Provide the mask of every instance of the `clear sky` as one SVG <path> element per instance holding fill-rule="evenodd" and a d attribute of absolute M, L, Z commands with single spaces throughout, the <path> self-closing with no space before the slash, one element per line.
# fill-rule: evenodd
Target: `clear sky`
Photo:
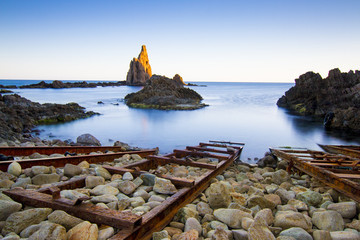
<path fill-rule="evenodd" d="M 142 44 L 146 44 L 153 73 L 171 77 L 178 73 L 187 81 L 293 82 L 298 76 L 308 71 L 318 72 L 325 78 L 330 69 L 338 67 L 343 72 L 360 68 L 360 0 L 233 0 L 183 0 L 178 1 L 140 0 L 133 1 L 111 0 L 0 0 L 0 79 L 97 80 L 125 80 L 131 58 L 138 56 Z"/>

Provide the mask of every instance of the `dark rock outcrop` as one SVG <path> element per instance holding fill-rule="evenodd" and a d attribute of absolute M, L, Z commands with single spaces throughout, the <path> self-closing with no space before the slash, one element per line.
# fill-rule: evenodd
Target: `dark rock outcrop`
<path fill-rule="evenodd" d="M 11 95 L 0 95 L 0 138 L 10 140 L 22 139 L 25 133 L 29 133 L 34 126 L 39 124 L 56 123 L 71 121 L 77 119 L 89 117 L 97 113 L 91 112 L 85 112 L 83 107 L 82 107 L 76 103 L 60 104 L 48 104 L 50 103 L 42 104 L 31 101 L 16 94 Z"/>
<path fill-rule="evenodd" d="M 47 83 L 44 81 L 34 84 L 20 86 L 19 88 L 52 88 L 56 89 L 67 88 L 94 88 L 98 86 L 106 87 L 107 86 L 121 86 L 125 85 L 125 81 L 111 82 L 93 82 L 89 83 L 85 81 L 81 82 L 64 82 L 56 80 L 51 83 Z"/>
<path fill-rule="evenodd" d="M 295 80 L 295 86 L 291 88 L 278 100 L 277 105 L 291 110 L 298 114 L 312 116 L 324 120 L 324 125 L 331 128 L 355 130 L 360 130 L 360 71 L 350 71 L 347 73 L 341 73 L 339 69 L 334 69 L 329 72 L 328 77 L 324 79 L 318 74 L 311 72 L 305 73 Z"/>
<path fill-rule="evenodd" d="M 126 104 L 131 107 L 140 108 L 147 108 L 167 110 L 190 110 L 202 108 L 207 105 L 201 103 L 202 97 L 198 93 L 191 89 L 184 87 L 183 83 L 180 81 L 168 78 L 164 76 L 154 75 L 146 82 L 146 84 L 143 89 L 138 92 L 129 94 L 125 98 Z"/>
<path fill-rule="evenodd" d="M 133 59 L 130 63 L 130 67 L 128 72 L 127 74 L 126 83 L 127 85 L 140 86 L 145 85 L 146 81 L 152 76 L 152 71 L 150 66 L 147 52 L 146 47 L 144 44 L 138 57 L 139 58 L 133 58 Z"/>

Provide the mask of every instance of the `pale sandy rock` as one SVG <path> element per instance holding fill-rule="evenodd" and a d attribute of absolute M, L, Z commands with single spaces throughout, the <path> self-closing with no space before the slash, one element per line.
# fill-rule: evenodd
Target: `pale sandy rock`
<path fill-rule="evenodd" d="M 31 209 L 23 211 L 12 213 L 7 219 L 4 227 L 2 230 L 2 234 L 6 234 L 12 232 L 19 234 L 22 230 L 31 225 L 37 224 L 46 219 L 48 215 L 52 212 L 52 209 L 48 208 L 33 208 L 35 209 Z"/>
<path fill-rule="evenodd" d="M 224 228 L 222 229 L 227 230 L 229 229 L 227 225 L 226 224 L 216 220 L 214 220 L 210 222 L 210 225 L 211 229 L 215 229 L 214 230 L 219 227 Z"/>
<path fill-rule="evenodd" d="M 73 200 L 77 200 L 79 198 L 84 198 L 88 197 L 88 195 L 81 193 L 75 190 L 63 190 L 60 192 L 60 196 L 64 198 L 67 198 Z"/>
<path fill-rule="evenodd" d="M 20 164 L 18 162 L 14 161 L 8 166 L 7 173 L 8 171 L 8 173 L 13 175 L 17 177 L 21 174 L 22 169 Z"/>
<path fill-rule="evenodd" d="M 98 232 L 98 240 L 105 240 L 113 236 L 115 232 L 115 229 L 113 227 L 109 226 L 103 226 L 105 227 L 101 227 Z"/>
<path fill-rule="evenodd" d="M 191 230 L 187 232 L 185 232 L 181 234 L 177 237 L 174 239 L 179 240 L 198 240 L 199 234 L 198 236 L 198 232 L 194 229 Z"/>
<path fill-rule="evenodd" d="M 146 201 L 150 198 L 150 194 L 144 190 L 142 189 L 138 189 L 137 191 L 133 193 L 133 197 L 141 197 Z"/>
<path fill-rule="evenodd" d="M 297 240 L 313 240 L 313 237 L 307 232 L 303 229 L 298 227 L 294 227 L 285 230 L 280 233 L 280 236 L 289 236 L 295 238 Z"/>
<path fill-rule="evenodd" d="M 276 227 L 280 227 L 284 229 L 287 229 L 293 227 L 298 227 L 302 228 L 306 230 L 310 230 L 312 228 L 312 224 L 311 219 L 298 212 L 288 211 L 278 211 L 275 215 L 274 226 Z"/>
<path fill-rule="evenodd" d="M 229 239 L 229 235 L 227 231 L 222 228 L 216 228 L 214 232 L 211 235 L 211 239 L 214 240 L 227 240 Z"/>
<path fill-rule="evenodd" d="M 85 180 L 85 184 L 86 188 L 90 188 L 91 189 L 99 185 L 104 185 L 105 181 L 105 179 L 101 176 L 87 176 Z"/>
<path fill-rule="evenodd" d="M 117 188 L 107 185 L 98 185 L 89 192 L 91 193 L 89 194 L 98 196 L 101 195 L 115 195 L 119 194 L 119 190 Z"/>
<path fill-rule="evenodd" d="M 329 231 L 323 230 L 315 230 L 313 233 L 313 240 L 332 240 L 331 236 Z"/>
<path fill-rule="evenodd" d="M 87 161 L 83 161 L 81 162 L 76 166 L 78 166 L 82 168 L 88 169 L 90 166 L 90 165 Z"/>
<path fill-rule="evenodd" d="M 219 181 L 221 182 L 212 183 L 209 188 L 205 191 L 206 196 L 209 201 L 209 203 L 210 207 L 214 209 L 227 207 L 230 203 L 231 201 L 231 197 L 230 192 L 232 192 L 231 189 L 232 187 L 227 183 L 223 181 Z"/>
<path fill-rule="evenodd" d="M 126 172 L 125 175 L 124 173 L 122 178 L 125 182 L 125 180 L 130 180 L 130 181 L 134 179 L 133 175 L 129 172 Z"/>
<path fill-rule="evenodd" d="M 270 201 L 263 196 L 254 195 L 250 197 L 249 197 L 246 202 L 246 206 L 249 208 L 251 208 L 257 206 L 257 205 L 262 209 L 266 208 L 275 209 L 276 205 L 271 201 Z"/>
<path fill-rule="evenodd" d="M 55 173 L 51 173 L 53 174 L 39 174 L 33 177 L 32 179 L 32 183 L 36 185 L 40 185 L 54 183 L 59 181 L 61 176 Z"/>
<path fill-rule="evenodd" d="M 12 185 L 12 188 L 19 187 L 26 188 L 28 184 L 32 184 L 32 179 L 29 177 L 25 177 L 27 178 L 17 178 L 16 182 Z"/>
<path fill-rule="evenodd" d="M 330 233 L 332 240 L 360 240 L 360 236 L 358 232 L 346 231 L 333 231 L 335 232 L 330 232 Z"/>
<path fill-rule="evenodd" d="M 120 191 L 125 194 L 128 195 L 132 193 L 136 190 L 136 185 L 131 181 L 122 181 L 124 182 L 120 182 L 118 188 L 119 186 Z"/>
<path fill-rule="evenodd" d="M 245 217 L 252 218 L 251 214 L 248 213 L 240 210 L 234 209 L 227 209 L 222 208 L 214 210 L 214 214 L 215 218 L 223 222 L 229 226 L 229 227 L 236 228 L 240 228 L 241 226 L 241 221 L 243 217 Z"/>
<path fill-rule="evenodd" d="M 202 229 L 202 227 L 198 220 L 195 218 L 194 218 L 191 217 L 186 220 L 185 225 L 184 231 L 186 232 L 191 230 L 194 229 L 197 231 L 198 231 L 199 235 L 201 235 Z"/>
<path fill-rule="evenodd" d="M 308 205 L 305 203 L 299 200 L 295 199 L 290 199 L 288 202 L 288 204 L 294 206 L 297 210 L 302 211 L 308 211 L 309 209 Z"/>
<path fill-rule="evenodd" d="M 32 174 L 36 176 L 36 175 L 41 174 L 48 174 L 52 173 L 52 169 L 50 167 L 46 166 L 32 166 L 31 169 Z"/>
<path fill-rule="evenodd" d="M 167 231 L 170 236 L 173 236 L 177 234 L 179 235 L 183 233 L 183 231 L 181 229 L 173 227 L 165 227 L 164 230 Z"/>
<path fill-rule="evenodd" d="M 253 223 L 248 230 L 248 239 L 251 240 L 265 239 L 268 240 L 274 240 L 276 239 L 272 232 L 271 232 L 264 219 L 260 218 L 256 218 Z"/>
<path fill-rule="evenodd" d="M 67 232 L 67 240 L 85 240 L 83 239 L 92 240 L 97 240 L 98 238 L 98 228 L 96 224 L 91 224 L 90 222 L 86 221 L 83 222 L 77 225 L 71 229 Z"/>
<path fill-rule="evenodd" d="M 19 234 L 21 238 L 28 238 L 34 233 L 39 230 L 43 222 L 41 222 L 41 223 L 33 225 L 31 225 L 26 228 L 19 233 L 21 234 Z"/>
<path fill-rule="evenodd" d="M 48 220 L 51 222 L 62 225 L 63 226 L 68 230 L 74 227 L 78 224 L 82 222 L 83 222 L 83 220 L 79 218 L 73 216 L 69 214 L 64 211 L 60 210 L 55 210 L 55 211 L 48 215 Z"/>
<path fill-rule="evenodd" d="M 152 240 L 159 240 L 168 239 L 169 237 L 169 235 L 167 231 L 165 230 L 158 232 L 154 232 L 152 235 Z"/>
<path fill-rule="evenodd" d="M 276 194 L 281 198 L 282 204 L 287 204 L 289 200 L 294 199 L 295 199 L 295 192 L 291 191 L 289 191 L 283 188 L 279 188 L 279 189 L 275 191 L 275 195 Z"/>
<path fill-rule="evenodd" d="M 266 208 L 266 209 L 261 210 L 258 212 L 256 214 L 254 219 L 260 218 L 264 219 L 267 225 L 269 226 L 273 224 L 274 222 L 274 217 L 272 213 L 271 209 Z"/>
<path fill-rule="evenodd" d="M 100 166 L 98 166 L 95 168 L 95 172 L 97 176 L 101 176 L 102 177 L 106 180 L 110 180 L 111 178 L 111 174 L 104 168 Z"/>
<path fill-rule="evenodd" d="M 196 210 L 197 210 L 200 216 L 205 216 L 205 214 L 212 214 L 213 212 L 214 211 L 210 208 L 209 204 L 208 204 L 204 202 L 199 202 L 196 206 Z"/>
<path fill-rule="evenodd" d="M 246 230 L 248 230 L 254 221 L 254 219 L 246 217 L 243 217 L 241 223 L 242 228 Z"/>
<path fill-rule="evenodd" d="M 175 221 L 180 222 L 185 224 L 186 220 L 191 217 L 198 219 L 199 219 L 199 215 L 198 212 L 188 207 L 183 207 L 177 212 L 174 218 Z"/>
<path fill-rule="evenodd" d="M 66 229 L 62 226 L 61 225 L 49 222 L 41 224 L 41 226 L 39 230 L 38 230 L 29 237 L 28 240 L 66 240 Z"/>
<path fill-rule="evenodd" d="M 290 176 L 289 175 L 286 171 L 281 169 L 282 170 L 279 170 L 275 171 L 272 175 L 272 180 L 275 184 L 279 185 L 284 182 L 290 182 L 291 180 Z"/>
<path fill-rule="evenodd" d="M 5 180 L 0 180 L 0 188 L 8 189 L 12 188 L 11 187 L 14 183 L 15 182 L 8 179 L 3 179 Z"/>
<path fill-rule="evenodd" d="M 104 203 L 117 202 L 118 200 L 118 199 L 115 195 L 111 194 L 105 194 L 103 195 L 95 196 L 91 198 L 91 202 L 96 203 Z"/>
<path fill-rule="evenodd" d="M 131 206 L 135 208 L 136 207 L 142 206 L 145 202 L 145 200 L 141 197 L 133 197 L 129 199 Z"/>
<path fill-rule="evenodd" d="M 0 221 L 3 221 L 7 219 L 12 213 L 17 212 L 22 208 L 22 204 L 18 203 L 19 202 L 12 201 L 0 200 Z"/>
<path fill-rule="evenodd" d="M 360 220 L 354 219 L 353 219 L 351 223 L 347 223 L 346 226 L 347 228 L 351 228 L 356 230 L 360 232 Z"/>
<path fill-rule="evenodd" d="M 344 222 L 342 217 L 340 213 L 337 212 L 332 210 L 327 210 L 329 211 L 317 211 L 313 213 L 312 217 L 312 221 L 314 225 L 318 228 L 322 230 L 333 231 L 342 231 L 344 228 Z"/>
<path fill-rule="evenodd" d="M 80 175 L 82 172 L 82 168 L 79 166 L 71 164 L 69 164 L 69 163 L 65 165 L 64 170 L 64 175 L 68 177 L 72 177 L 78 175 Z"/>
<path fill-rule="evenodd" d="M 343 218 L 347 218 L 351 219 L 351 218 L 355 217 L 357 211 L 355 202 L 340 202 L 342 203 L 337 203 L 329 204 L 327 207 L 328 210 L 334 210 L 340 213 Z"/>
<path fill-rule="evenodd" d="M 310 206 L 318 206 L 321 202 L 323 198 L 321 194 L 317 192 L 309 190 L 304 192 L 299 193 L 296 195 L 296 199 L 297 199 L 304 202 Z"/>
<path fill-rule="evenodd" d="M 173 194 L 177 192 L 177 191 L 176 187 L 172 184 L 170 180 L 157 177 L 155 179 L 155 183 L 153 189 L 155 192 L 163 194 Z"/>
<path fill-rule="evenodd" d="M 248 232 L 242 229 L 236 229 L 232 230 L 234 240 L 248 240 Z"/>

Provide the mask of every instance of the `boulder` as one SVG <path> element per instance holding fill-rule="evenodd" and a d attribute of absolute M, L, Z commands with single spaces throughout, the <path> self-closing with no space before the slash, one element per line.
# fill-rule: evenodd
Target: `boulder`
<path fill-rule="evenodd" d="M 88 134 L 83 134 L 77 137 L 77 144 L 87 146 L 101 146 L 101 145 L 100 141 L 90 134 L 86 133 Z"/>
<path fill-rule="evenodd" d="M 209 204 L 212 209 L 221 208 L 226 208 L 231 202 L 231 197 L 230 193 L 231 191 L 230 187 L 225 183 L 227 182 L 219 181 L 221 182 L 216 182 L 211 184 L 209 188 L 205 191 L 205 193 L 209 202 Z"/>
<path fill-rule="evenodd" d="M 78 224 L 82 222 L 83 222 L 83 220 L 74 216 L 70 215 L 64 211 L 60 210 L 55 210 L 55 211 L 48 215 L 48 219 L 50 222 L 58 224 L 63 226 L 67 229 L 65 230 L 69 230 L 74 227 Z"/>
<path fill-rule="evenodd" d="M 355 217 L 356 213 L 357 213 L 356 204 L 355 202 L 340 202 L 342 203 L 337 203 L 329 204 L 327 207 L 328 210 L 334 210 L 340 213 L 343 218 L 347 218 L 350 219 L 354 217 Z"/>
<path fill-rule="evenodd" d="M 291 228 L 290 228 L 281 232 L 280 235 L 281 236 L 289 236 L 295 238 L 297 240 L 313 240 L 313 237 L 307 232 L 303 229 L 298 227 L 293 227 Z"/>
<path fill-rule="evenodd" d="M 85 239 L 90 240 L 97 240 L 98 238 L 98 226 L 95 224 L 91 224 L 91 223 L 87 221 L 82 221 L 84 222 L 80 223 L 71 229 L 67 232 L 67 240 L 81 240 Z"/>
<path fill-rule="evenodd" d="M 152 76 L 151 65 L 150 67 L 146 46 L 142 44 L 142 48 L 138 58 L 133 58 L 133 59 L 130 63 L 130 67 L 128 73 L 127 72 L 126 83 L 128 85 L 136 85 L 134 86 L 144 85 L 147 80 Z"/>
<path fill-rule="evenodd" d="M 0 221 L 5 221 L 12 213 L 17 212 L 22 208 L 22 204 L 18 203 L 14 201 L 12 201 L 0 200 Z"/>
<path fill-rule="evenodd" d="M 6 235 L 7 233 L 14 232 L 18 235 L 22 230 L 31 225 L 37 224 L 41 222 L 46 219 L 48 215 L 52 212 L 52 209 L 48 208 L 33 208 L 35 209 L 31 209 L 13 213 L 8 217 L 2 230 L 2 234 Z"/>
<path fill-rule="evenodd" d="M 231 209 L 219 208 L 214 211 L 214 215 L 216 219 L 228 225 L 229 227 L 234 228 L 241 228 L 241 222 L 243 217 L 253 218 L 251 217 L 253 216 L 249 213 L 236 209 Z"/>
<path fill-rule="evenodd" d="M 344 222 L 342 217 L 340 213 L 337 212 L 332 210 L 327 210 L 329 211 L 318 211 L 314 212 L 312 217 L 312 221 L 315 226 L 321 230 L 334 231 L 342 231 L 344 228 Z"/>

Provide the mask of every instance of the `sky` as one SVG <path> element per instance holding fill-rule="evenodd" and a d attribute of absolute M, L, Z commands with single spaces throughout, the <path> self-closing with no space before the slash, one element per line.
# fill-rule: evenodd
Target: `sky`
<path fill-rule="evenodd" d="M 125 80 L 130 61 L 139 54 L 142 45 L 146 45 L 153 73 L 170 77 L 180 73 L 185 82 L 203 81 L 232 82 L 292 82 L 303 73 L 310 71 L 318 72 L 325 78 L 330 70 L 338 67 L 343 73 L 352 70 L 359 70 L 360 42 L 360 1 L 356 0 L 210 0 L 184 0 L 180 1 L 140 0 L 133 1 L 111 0 L 0 0 L 0 79 L 79 80 Z"/>

